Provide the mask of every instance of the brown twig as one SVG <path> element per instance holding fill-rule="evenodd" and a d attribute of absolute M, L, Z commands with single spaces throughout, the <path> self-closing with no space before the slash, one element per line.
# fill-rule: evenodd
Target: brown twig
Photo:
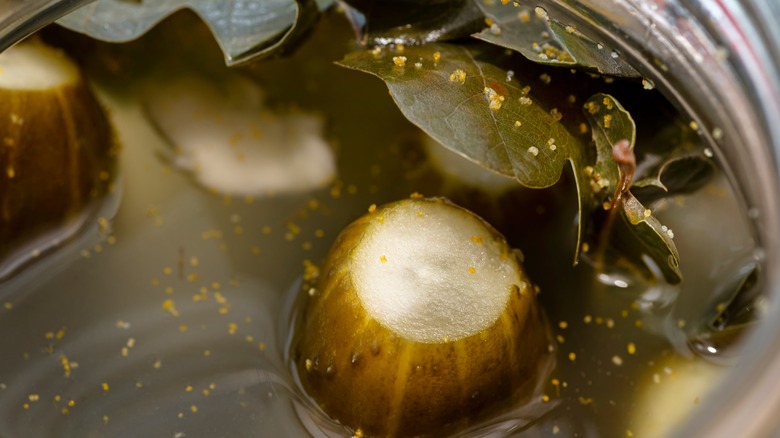
<path fill-rule="evenodd" d="M 602 272 L 604 269 L 604 260 L 610 235 L 616 218 L 625 199 L 625 195 L 629 192 L 636 168 L 636 158 L 629 141 L 625 139 L 621 139 L 612 146 L 612 156 L 614 161 L 617 165 L 619 173 L 619 180 L 615 192 L 609 205 L 610 210 L 607 218 L 600 232 L 598 252 L 596 260 L 596 264 Z"/>

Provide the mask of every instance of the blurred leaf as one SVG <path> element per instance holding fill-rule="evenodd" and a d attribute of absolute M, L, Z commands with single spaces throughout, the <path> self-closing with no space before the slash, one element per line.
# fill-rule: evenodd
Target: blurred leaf
<path fill-rule="evenodd" d="M 477 0 L 475 2 L 492 22 L 491 26 L 474 36 L 487 42 L 511 49 L 519 52 L 532 61 L 544 64 L 585 68 L 605 75 L 639 78 L 640 74 L 620 57 L 618 53 L 605 45 L 597 42 L 573 27 L 560 22 L 551 16 L 541 7 L 533 8 L 515 1 L 485 1 Z"/>
<path fill-rule="evenodd" d="M 287 44 L 293 42 L 305 32 L 317 16 L 320 8 L 326 8 L 333 1 L 293 0 L 265 0 L 261 2 L 250 2 L 239 0 L 146 0 L 139 2 L 129 2 L 121 0 L 99 0 L 60 19 L 58 23 L 74 31 L 86 34 L 94 38 L 110 42 L 127 42 L 139 37 L 165 18 L 181 9 L 191 9 L 207 23 L 222 49 L 227 65 L 236 65 L 271 55 Z"/>
<path fill-rule="evenodd" d="M 645 203 L 649 203 L 664 197 L 690 193 L 695 191 L 704 186 L 714 174 L 715 168 L 710 159 L 700 154 L 692 154 L 666 158 L 651 169 L 650 175 L 635 182 L 633 190 L 637 197 Z"/>
<path fill-rule="evenodd" d="M 705 149 L 700 135 L 687 124 L 679 120 L 675 120 L 662 129 L 652 140 L 642 161 L 638 166 L 633 189 L 635 196 L 643 202 L 648 203 L 664 197 L 690 193 L 704 186 L 714 174 L 715 167 L 710 158 L 705 155 Z"/>
<path fill-rule="evenodd" d="M 347 0 L 345 6 L 346 14 L 355 29 L 358 41 L 364 46 L 384 46 L 390 44 L 418 45 L 430 42 L 448 40 L 468 36 L 482 28 L 484 15 L 472 0 L 399 0 L 391 1 L 369 0 Z"/>
<path fill-rule="evenodd" d="M 587 160 L 589 146 L 582 137 L 572 135 L 560 121 L 560 115 L 549 99 L 539 100 L 527 84 L 539 80 L 537 71 L 520 67 L 513 76 L 507 75 L 508 69 L 501 64 L 507 60 L 502 49 L 485 44 L 455 45 L 436 43 L 422 46 L 408 46 L 404 50 L 378 49 L 350 53 L 338 64 L 372 74 L 385 81 L 393 98 L 405 116 L 438 141 L 476 163 L 508 176 L 513 176 L 525 187 L 538 188 L 550 186 L 558 180 L 567 160 L 572 164 L 578 189 L 580 210 L 592 204 L 590 186 L 584 180 L 583 165 Z M 580 234 L 588 214 L 580 214 Z"/>
<path fill-rule="evenodd" d="M 729 363 L 739 359 L 741 355 L 739 350 L 735 349 L 746 334 L 758 325 L 764 313 L 761 306 L 762 292 L 759 267 L 757 263 L 752 266 L 747 266 L 747 274 L 742 277 L 736 285 L 731 285 L 730 290 L 726 290 L 725 299 L 711 304 L 712 313 L 710 318 L 705 321 L 689 341 L 689 345 L 693 351 L 710 360 L 717 362 Z"/>
<path fill-rule="evenodd" d="M 647 209 L 629 192 L 624 195 L 619 214 L 622 220 L 616 222 L 611 232 L 610 241 L 622 255 L 638 267 L 645 267 L 646 263 L 643 257 L 648 256 L 658 267 L 666 280 L 674 285 L 682 280 L 679 268 L 679 256 L 675 245 L 667 229 L 655 217 L 646 214 Z M 611 96 L 603 94 L 596 94 L 585 103 L 583 109 L 589 121 L 597 152 L 597 159 L 591 174 L 594 191 L 598 192 L 601 188 L 613 195 L 618 185 L 620 173 L 617 165 L 612 157 L 612 146 L 620 140 L 628 140 L 633 150 L 635 139 L 635 125 L 629 113 Z"/>
<path fill-rule="evenodd" d="M 759 318 L 756 306 L 756 302 L 762 292 L 760 285 L 760 277 L 759 266 L 756 264 L 739 282 L 733 289 L 725 302 L 722 302 L 715 306 L 716 314 L 709 325 L 712 330 L 723 331 L 731 327 L 741 327 L 756 322 Z"/>

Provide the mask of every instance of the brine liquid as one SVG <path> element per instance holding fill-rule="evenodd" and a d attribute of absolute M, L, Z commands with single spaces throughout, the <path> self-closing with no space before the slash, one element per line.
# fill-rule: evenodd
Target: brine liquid
<path fill-rule="evenodd" d="M 537 284 L 557 348 L 557 365 L 539 401 L 553 408 L 535 423 L 515 432 L 538 436 L 644 436 L 638 425 L 645 387 L 684 384 L 666 361 L 685 352 L 686 322 L 702 320 L 702 303 L 710 303 L 752 263 L 754 248 L 728 186 L 720 178 L 693 196 L 670 200 L 658 216 L 675 231 L 686 281 L 681 289 L 653 288 L 607 278 L 600 281 L 587 262 L 572 268 L 576 199 L 569 183 L 540 191 L 520 190 L 496 199 L 462 195 L 462 188 L 435 175 L 422 154 L 420 131 L 403 119 L 380 80 L 334 66 L 352 38 L 340 17 L 331 17 L 319 26 L 310 40 L 290 59 L 271 61 L 245 71 L 268 91 L 270 99 L 318 112 L 326 119 L 328 138 L 338 153 L 338 181 L 324 188 L 303 195 L 232 197 L 212 193 L 162 159 L 170 149 L 144 118 L 142 107 L 127 94 L 108 88 L 100 94 L 110 110 L 123 144 L 117 213 L 105 212 L 110 228 L 101 227 L 98 219 L 74 242 L 0 286 L 0 437 L 107 436 L 291 436 L 348 433 L 316 413 L 298 389 L 285 362 L 289 301 L 324 257 L 338 232 L 372 205 L 393 201 L 419 192 L 427 196 L 448 195 L 483 214 L 523 253 L 529 274 Z M 729 211 L 712 221 L 714 205 Z M 706 402 L 706 390 L 690 405 Z"/>

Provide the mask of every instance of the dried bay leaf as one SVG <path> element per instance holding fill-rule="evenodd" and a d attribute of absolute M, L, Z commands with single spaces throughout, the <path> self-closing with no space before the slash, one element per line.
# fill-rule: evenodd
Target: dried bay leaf
<path fill-rule="evenodd" d="M 601 230 L 610 233 L 610 242 L 631 262 L 645 271 L 647 275 L 652 275 L 652 270 L 646 267 L 647 261 L 643 259 L 648 256 L 658 268 L 669 283 L 676 284 L 683 280 L 679 267 L 679 256 L 676 246 L 672 240 L 673 234 L 656 219 L 630 192 L 623 194 L 624 200 L 617 205 L 620 220 L 616 221 L 612 230 Z M 635 124 L 629 113 L 611 96 L 603 94 L 596 94 L 585 103 L 583 109 L 591 125 L 592 136 L 597 150 L 597 160 L 592 173 L 595 183 L 595 190 L 602 189 L 608 193 L 614 193 L 618 185 L 620 172 L 612 156 L 612 146 L 622 139 L 628 140 L 633 150 L 636 134 Z"/>
<path fill-rule="evenodd" d="M 502 49 L 484 44 L 456 45 L 436 43 L 407 47 L 402 50 L 378 49 L 350 53 L 338 64 L 375 75 L 385 81 L 394 99 L 405 116 L 438 141 L 465 157 L 485 167 L 516 179 L 524 186 L 534 188 L 548 187 L 558 181 L 567 161 L 573 167 L 577 183 L 580 210 L 592 204 L 590 186 L 584 182 L 583 163 L 588 162 L 588 145 L 583 136 L 570 133 L 550 99 L 538 100 L 535 96 L 540 93 L 526 84 L 538 83 L 539 71 L 519 64 L 513 75 L 506 74 L 511 71 L 499 63 L 505 56 Z M 588 215 L 580 214 L 580 237 Z"/>
<path fill-rule="evenodd" d="M 74 31 L 86 34 L 97 39 L 110 42 L 126 42 L 138 38 L 168 16 L 182 9 L 190 9 L 199 15 L 207 24 L 216 38 L 223 52 L 227 65 L 236 65 L 271 55 L 284 46 L 302 36 L 317 16 L 320 10 L 329 6 L 333 1 L 325 0 L 317 2 L 313 0 L 266 0 L 262 2 L 246 2 L 235 0 L 147 0 L 140 2 L 130 2 L 119 0 L 99 0 L 73 12 L 57 22 Z"/>
<path fill-rule="evenodd" d="M 491 2 L 475 1 L 492 23 L 490 27 L 474 35 L 481 40 L 517 51 L 532 61 L 544 64 L 573 67 L 580 67 L 611 76 L 639 78 L 640 74 L 620 57 L 619 53 L 592 39 L 575 28 L 565 24 L 552 17 L 542 7 L 534 7 L 514 1 L 510 2 L 497 1 Z"/>

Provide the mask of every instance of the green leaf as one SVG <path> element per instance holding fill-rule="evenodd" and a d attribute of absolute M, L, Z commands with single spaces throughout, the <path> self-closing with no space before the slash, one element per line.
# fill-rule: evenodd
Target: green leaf
<path fill-rule="evenodd" d="M 679 120 L 671 121 L 652 140 L 652 147 L 654 151 L 648 149 L 642 162 L 638 167 L 633 188 L 634 195 L 643 202 L 648 203 L 664 197 L 690 193 L 700 188 L 708 182 L 714 174 L 715 167 L 711 159 L 706 156 L 706 150 L 698 133 L 687 124 Z"/>
<path fill-rule="evenodd" d="M 756 303 L 762 292 L 760 277 L 760 268 L 756 264 L 736 285 L 731 293 L 727 295 L 726 300 L 719 303 L 715 306 L 715 313 L 709 324 L 709 328 L 714 331 L 724 331 L 730 328 L 739 328 L 756 322 L 759 318 L 760 312 Z"/>
<path fill-rule="evenodd" d="M 649 203 L 664 197 L 692 193 L 705 185 L 715 173 L 715 168 L 710 159 L 700 154 L 691 154 L 666 158 L 666 157 L 651 169 L 648 176 L 637 181 L 633 185 L 636 196 L 644 202 Z"/>
<path fill-rule="evenodd" d="M 117 0 L 99 0 L 60 19 L 58 23 L 74 31 L 86 34 L 97 39 L 110 42 L 127 42 L 139 37 L 168 16 L 181 9 L 190 9 L 199 15 L 207 24 L 216 38 L 223 52 L 227 65 L 236 65 L 271 55 L 303 34 L 317 16 L 320 8 L 327 8 L 332 0 L 322 0 L 318 2 L 311 0 L 265 0 L 261 2 L 246 2 L 235 0 L 148 0 L 136 2 Z"/>
<path fill-rule="evenodd" d="M 595 71 L 606 75 L 639 78 L 640 74 L 620 57 L 618 52 L 596 41 L 574 27 L 565 24 L 548 15 L 547 11 L 540 7 L 533 8 L 517 1 L 487 1 L 476 0 L 476 3 L 493 23 L 490 27 L 475 35 L 475 37 L 519 52 L 532 61 L 540 63 L 560 66 L 579 67 Z"/>
<path fill-rule="evenodd" d="M 589 98 L 583 106 L 583 110 L 590 126 L 593 140 L 596 145 L 597 158 L 592 176 L 595 183 L 594 188 L 597 192 L 604 188 L 609 194 L 613 194 L 619 179 L 618 167 L 613 159 L 612 146 L 622 139 L 628 140 L 633 151 L 636 138 L 635 124 L 631 116 L 614 97 L 606 94 L 598 93 Z"/>
<path fill-rule="evenodd" d="M 545 90 L 539 85 L 532 89 L 528 83 L 538 83 L 539 71 L 514 62 L 504 55 L 504 50 L 486 44 L 458 45 L 437 43 L 421 46 L 410 46 L 401 51 L 390 49 L 378 49 L 350 53 L 338 64 L 372 74 L 385 81 L 393 98 L 405 116 L 438 141 L 476 163 L 508 176 L 513 176 L 525 187 L 538 188 L 550 186 L 558 180 L 567 161 L 572 165 L 578 189 L 580 209 L 592 205 L 592 194 L 583 171 L 590 147 L 581 136 L 572 135 L 560 121 L 560 112 L 551 99 L 537 100 L 537 95 L 544 95 Z M 588 215 L 580 214 L 580 237 Z M 513 77 L 504 63 L 516 67 Z"/>
<path fill-rule="evenodd" d="M 649 257 L 657 266 L 668 283 L 675 284 L 682 282 L 682 274 L 679 268 L 679 256 L 670 231 L 664 226 L 652 215 L 647 215 L 648 210 L 629 192 L 625 196 L 620 213 L 621 221 L 615 224 L 611 241 L 622 255 L 644 271 L 650 271 L 648 275 L 653 275 L 653 271 L 646 266 L 647 262 L 644 258 Z"/>
<path fill-rule="evenodd" d="M 727 359 L 741 356 L 733 354 L 740 341 L 753 329 L 757 327 L 765 314 L 765 306 L 766 302 L 761 299 L 763 291 L 760 278 L 760 273 L 758 265 L 754 265 L 738 282 L 725 292 L 723 297 L 711 305 L 712 311 L 710 318 L 706 319 L 689 341 L 692 350 L 705 357 L 716 360 L 723 360 L 724 354 Z"/>
<path fill-rule="evenodd" d="M 347 0 L 345 7 L 347 17 L 351 21 L 359 42 L 365 46 L 384 46 L 390 44 L 399 44 L 416 45 L 431 42 L 449 40 L 468 36 L 482 28 L 484 16 L 472 0 L 396 0 L 391 2 L 372 0 Z"/>
<path fill-rule="evenodd" d="M 623 202 L 618 205 L 620 220 L 614 224 L 614 229 L 604 231 L 611 232 L 610 243 L 619 250 L 621 255 L 648 274 L 652 274 L 646 266 L 645 256 L 649 257 L 658 267 L 666 280 L 674 285 L 683 279 L 679 268 L 679 256 L 670 231 L 659 222 L 629 191 L 624 194 Z M 590 174 L 594 192 L 605 191 L 604 195 L 613 194 L 618 186 L 620 173 L 617 165 L 612 157 L 612 146 L 622 139 L 628 140 L 633 150 L 635 139 L 635 124 L 629 113 L 611 96 L 603 94 L 596 94 L 587 101 L 583 108 L 591 126 L 593 140 L 596 145 L 597 159 Z"/>

